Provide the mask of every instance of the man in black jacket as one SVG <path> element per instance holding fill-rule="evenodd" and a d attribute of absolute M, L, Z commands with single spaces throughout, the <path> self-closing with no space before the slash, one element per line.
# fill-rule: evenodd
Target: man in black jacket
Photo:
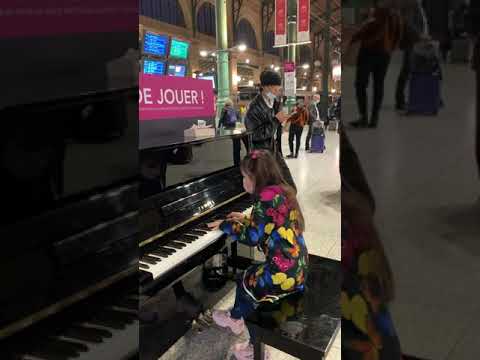
<path fill-rule="evenodd" d="M 281 105 L 278 99 L 281 92 L 281 77 L 276 71 L 266 70 L 260 75 L 261 91 L 252 101 L 245 116 L 245 125 L 248 131 L 252 131 L 252 150 L 257 149 L 268 149 L 274 154 L 286 182 L 296 190 L 296 187 L 289 169 L 284 160 L 278 147 L 275 137 L 279 128 L 287 120 L 288 116 L 281 111 Z"/>

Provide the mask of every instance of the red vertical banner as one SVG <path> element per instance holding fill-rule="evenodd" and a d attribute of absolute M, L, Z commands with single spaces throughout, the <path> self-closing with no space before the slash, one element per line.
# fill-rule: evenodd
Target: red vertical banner
<path fill-rule="evenodd" d="M 297 0 L 297 42 L 310 42 L 310 0 Z"/>
<path fill-rule="evenodd" d="M 275 46 L 281 46 L 287 44 L 287 0 L 275 0 Z"/>

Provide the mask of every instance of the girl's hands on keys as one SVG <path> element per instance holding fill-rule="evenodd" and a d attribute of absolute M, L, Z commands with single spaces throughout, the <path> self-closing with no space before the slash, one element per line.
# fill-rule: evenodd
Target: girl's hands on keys
<path fill-rule="evenodd" d="M 214 230 L 218 230 L 219 228 L 219 227 L 223 221 L 224 220 L 217 220 L 207 224 L 207 227 L 208 225 L 209 229 Z"/>
<path fill-rule="evenodd" d="M 233 221 L 242 222 L 244 220 L 245 216 L 243 213 L 237 212 L 233 212 L 226 216 L 228 221 Z"/>

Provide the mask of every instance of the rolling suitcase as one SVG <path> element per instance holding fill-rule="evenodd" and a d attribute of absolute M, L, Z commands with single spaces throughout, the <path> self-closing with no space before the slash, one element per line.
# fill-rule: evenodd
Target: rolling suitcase
<path fill-rule="evenodd" d="M 440 78 L 439 74 L 421 73 L 412 73 L 409 84 L 408 114 L 413 114 L 436 115 L 441 105 L 440 86 Z"/>
<path fill-rule="evenodd" d="M 312 153 L 323 153 L 325 150 L 325 132 L 322 123 L 319 121 L 315 121 L 312 126 L 313 126 L 311 143 L 311 147 L 310 148 Z"/>

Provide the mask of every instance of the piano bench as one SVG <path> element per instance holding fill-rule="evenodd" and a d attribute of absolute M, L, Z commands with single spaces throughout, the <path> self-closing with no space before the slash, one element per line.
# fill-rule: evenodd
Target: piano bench
<path fill-rule="evenodd" d="M 324 359 L 330 349 L 335 338 L 339 331 L 341 322 L 340 302 L 341 282 L 341 275 L 340 262 L 316 256 L 310 255 L 309 274 L 307 281 L 306 291 L 301 294 L 294 294 L 284 298 L 275 304 L 266 303 L 261 305 L 253 314 L 246 319 L 247 326 L 254 332 L 254 360 L 264 360 L 264 346 L 269 345 L 279 350 L 303 360 L 314 359 Z"/>

